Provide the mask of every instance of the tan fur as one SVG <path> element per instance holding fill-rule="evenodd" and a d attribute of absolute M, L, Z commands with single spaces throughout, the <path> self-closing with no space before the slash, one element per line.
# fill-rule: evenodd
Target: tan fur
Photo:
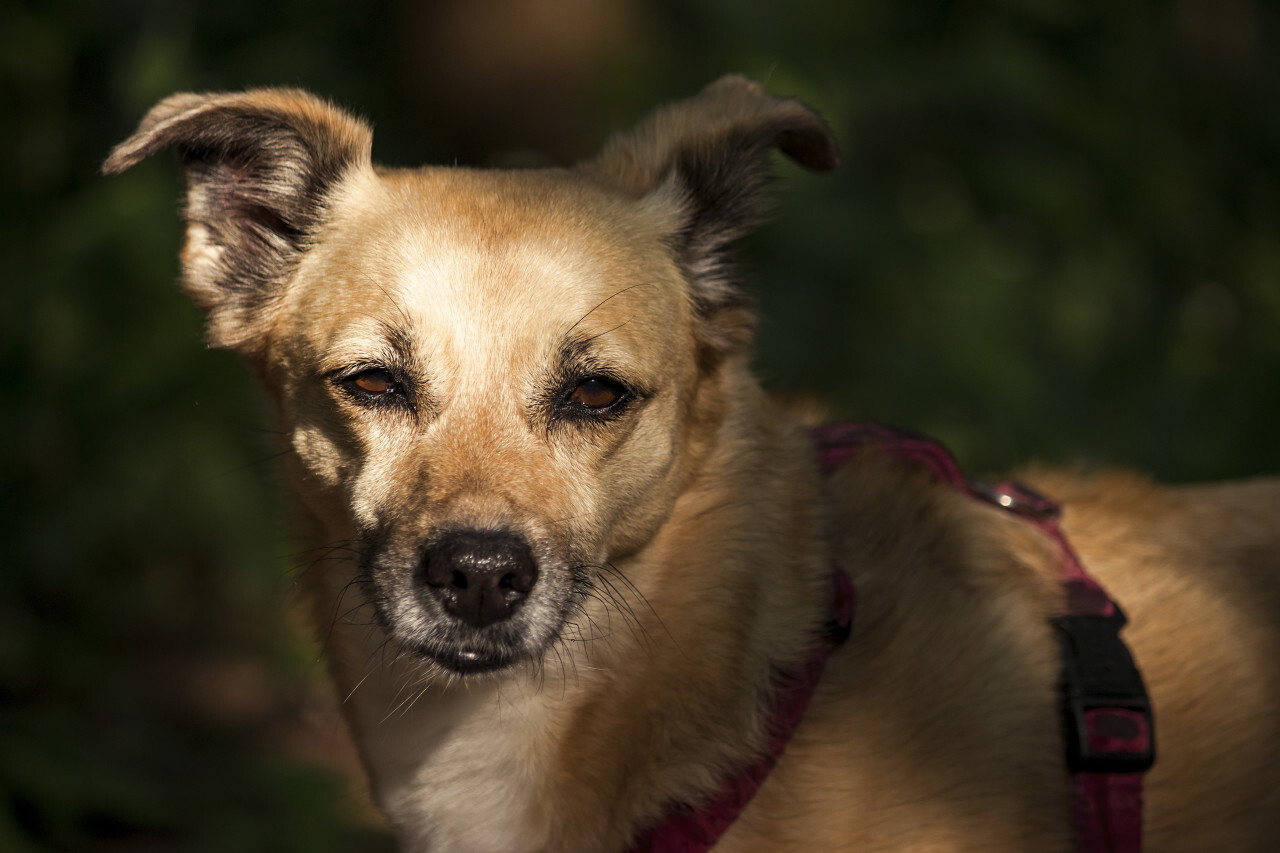
<path fill-rule="evenodd" d="M 756 224 L 770 148 L 819 170 L 836 164 L 834 142 L 816 114 L 740 78 L 726 78 L 694 98 L 660 111 L 579 169 L 520 172 L 374 169 L 366 125 L 308 94 L 287 90 L 175 96 L 159 105 L 105 165 L 118 172 L 163 147 L 177 148 L 188 174 L 186 280 L 209 316 L 211 342 L 241 352 L 277 401 L 293 480 L 319 557 L 309 579 L 313 608 L 375 796 L 411 851 L 617 851 L 674 802 L 697 801 L 757 751 L 770 672 L 804 659 L 822 622 L 832 558 L 853 574 L 861 600 L 854 635 L 832 658 L 806 717 L 778 767 L 716 850 L 1069 851 L 1069 790 L 1056 702 L 1058 651 L 1048 620 L 1062 605 L 1052 544 L 1035 529 L 868 450 L 824 483 L 802 431 L 765 398 L 746 368 L 753 319 L 724 261 L 731 243 Z M 1280 482 L 1166 489 L 1136 478 L 1031 473 L 1032 482 L 1066 502 L 1066 528 L 1084 560 L 1131 614 L 1129 638 L 1156 704 L 1160 761 L 1148 778 L 1148 851 L 1280 850 Z M 467 672 L 449 654 L 499 655 L 466 632 L 444 636 L 418 575 L 439 537 L 454 529 L 508 532 L 526 542 L 538 566 L 537 583 L 506 624 L 518 657 L 487 672 Z M 568 393 L 599 373 L 635 392 L 613 415 L 572 407 Z M 394 377 L 397 390 L 370 402 L 351 383 L 368 368 Z"/>

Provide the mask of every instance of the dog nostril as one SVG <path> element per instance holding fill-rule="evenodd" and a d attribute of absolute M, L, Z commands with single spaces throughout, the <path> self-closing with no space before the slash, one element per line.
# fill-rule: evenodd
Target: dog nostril
<path fill-rule="evenodd" d="M 513 534 L 500 532 L 462 530 L 448 533 L 431 545 L 424 554 L 417 578 L 418 588 L 437 601 L 443 610 L 475 628 L 481 628 L 510 618 L 522 604 L 536 583 L 538 572 L 531 550 L 523 538 Z"/>
<path fill-rule="evenodd" d="M 532 588 L 535 575 L 531 573 L 527 574 L 508 573 L 502 576 L 500 583 L 501 588 L 513 591 L 521 594 L 528 593 Z"/>

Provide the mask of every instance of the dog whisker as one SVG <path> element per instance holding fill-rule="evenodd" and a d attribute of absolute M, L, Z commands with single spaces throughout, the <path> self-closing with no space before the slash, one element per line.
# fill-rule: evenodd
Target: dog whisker
<path fill-rule="evenodd" d="M 295 582 L 299 581 L 322 564 L 329 563 L 339 563 L 346 560 L 358 559 L 360 552 L 351 546 L 350 540 L 342 540 L 337 542 L 306 549 L 294 553 L 288 558 L 292 564 L 289 574 L 293 577 Z"/>
<path fill-rule="evenodd" d="M 290 558 L 302 560 L 308 559 L 313 554 L 319 553 L 328 554 L 340 550 L 345 550 L 354 553 L 359 553 L 352 546 L 351 540 L 347 539 L 342 539 L 331 542 L 319 544 L 297 551 L 290 555 Z"/>
<path fill-rule="evenodd" d="M 593 313 L 611 300 L 634 289 L 645 287 L 651 287 L 652 285 L 645 283 L 638 283 L 623 288 L 619 290 L 600 302 L 571 326 L 565 334 L 567 335 L 575 329 Z"/>
<path fill-rule="evenodd" d="M 367 666 L 364 674 L 344 697 L 341 701 L 342 704 L 346 704 L 353 698 L 355 694 L 365 682 L 376 670 L 371 666 Z"/>
<path fill-rule="evenodd" d="M 624 618 L 628 624 L 640 630 L 644 635 L 643 641 L 647 647 L 650 641 L 647 630 L 628 597 L 635 596 L 679 651 L 679 645 L 650 601 L 626 574 L 610 563 L 592 565 L 597 572 L 596 577 L 600 580 L 602 589 L 615 608 Z M 615 579 L 620 583 L 616 584 L 610 578 Z M 631 595 L 624 594 L 624 589 Z"/>
<path fill-rule="evenodd" d="M 293 452 L 290 447 L 282 450 L 255 457 L 244 463 L 226 469 L 221 472 L 219 476 L 228 477 L 248 471 L 264 468 Z M 260 428 L 252 428 L 258 432 L 266 432 L 272 434 L 280 434 Z"/>
<path fill-rule="evenodd" d="M 684 652 L 679 643 L 669 629 L 666 623 L 648 599 L 627 575 L 611 563 L 606 563 L 598 568 L 603 572 L 607 572 L 622 583 L 636 596 L 658 624 L 679 653 L 684 656 Z"/>
<path fill-rule="evenodd" d="M 627 320 L 616 325 L 611 328 L 589 337 L 582 340 L 582 343 L 586 343 L 604 336 L 614 331 L 627 325 L 631 321 Z"/>
<path fill-rule="evenodd" d="M 630 603 L 614 584 L 603 574 L 599 576 L 602 584 L 602 590 L 614 606 L 615 610 L 623 617 L 624 623 L 631 632 L 633 636 L 647 648 L 649 646 L 648 635 Z"/>

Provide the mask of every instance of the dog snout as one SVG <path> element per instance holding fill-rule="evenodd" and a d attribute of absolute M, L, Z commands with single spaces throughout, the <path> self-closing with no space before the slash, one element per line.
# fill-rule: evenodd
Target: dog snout
<path fill-rule="evenodd" d="M 446 611 L 477 630 L 505 620 L 516 612 L 528 596 L 538 578 L 538 570 L 531 549 L 523 537 L 505 532 L 474 530 L 461 530 L 448 533 L 430 546 L 424 554 L 419 575 L 419 584 L 431 596 L 437 599 Z"/>

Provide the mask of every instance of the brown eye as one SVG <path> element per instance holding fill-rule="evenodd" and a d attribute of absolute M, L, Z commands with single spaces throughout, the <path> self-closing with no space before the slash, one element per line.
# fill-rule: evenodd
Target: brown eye
<path fill-rule="evenodd" d="M 620 386 L 610 381 L 598 378 L 590 378 L 583 381 L 575 387 L 568 398 L 569 402 L 593 409 L 604 409 L 616 403 L 622 396 L 624 392 Z"/>
<path fill-rule="evenodd" d="M 380 394 L 388 392 L 394 387 L 392 382 L 388 376 L 384 373 L 378 371 L 360 375 L 354 380 L 355 384 L 367 393 L 374 394 Z"/>
<path fill-rule="evenodd" d="M 382 397 L 390 394 L 398 390 L 395 379 L 385 370 L 378 368 L 362 371 L 346 380 L 349 387 L 358 392 L 369 397 Z"/>

